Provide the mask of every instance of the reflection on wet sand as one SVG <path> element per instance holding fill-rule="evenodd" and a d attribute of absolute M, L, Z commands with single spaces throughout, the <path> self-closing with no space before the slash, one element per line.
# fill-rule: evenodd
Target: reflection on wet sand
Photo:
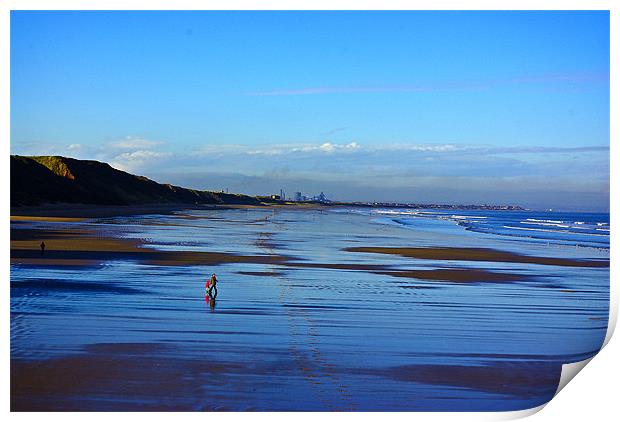
<path fill-rule="evenodd" d="M 545 248 L 498 241 L 448 225 L 440 237 L 430 230 L 420 232 L 377 224 L 365 216 L 308 211 L 243 209 L 186 212 L 183 216 L 157 215 L 80 221 L 13 221 L 11 236 L 11 410 L 428 410 L 516 410 L 535 406 L 547 401 L 555 390 L 560 364 L 592 357 L 604 338 L 608 313 L 608 259 L 602 252 Z M 205 296 L 205 278 L 215 271 L 220 282 L 218 298 Z M 390 245 L 382 248 L 350 248 L 362 239 L 365 245 Z M 42 238 L 47 246 L 44 256 L 38 249 Z M 440 240 L 451 247 L 437 247 Z"/>
<path fill-rule="evenodd" d="M 295 375 L 294 366 L 286 360 L 278 361 L 263 360 L 259 354 L 235 361 L 223 361 L 210 354 L 203 359 L 185 358 L 182 351 L 164 343 L 113 343 L 91 345 L 80 354 L 38 362 L 16 361 L 11 362 L 11 407 L 13 411 L 87 410 L 91 411 L 182 410 L 232 410 L 221 403 L 217 397 L 224 391 L 236 391 L 238 403 L 242 410 L 254 410 L 244 405 L 244 397 L 252 395 L 256 387 L 243 380 L 270 377 L 275 387 L 279 378 Z M 420 364 L 379 368 L 375 369 L 331 366 L 331 371 L 339 376 L 353 375 L 368 383 L 379 383 L 381 378 L 388 378 L 403 384 L 414 382 L 435 385 L 447 385 L 476 391 L 520 397 L 543 404 L 553 396 L 560 376 L 561 365 L 553 362 L 537 361 L 503 361 L 471 366 L 455 365 Z M 319 361 L 305 360 L 300 363 L 309 374 L 322 372 Z M 128 397 L 127 401 L 108 400 L 108 397 Z M 371 402 L 365 408 L 370 409 L 382 407 Z M 176 398 L 170 401 L 171 392 Z"/>
<path fill-rule="evenodd" d="M 392 378 L 400 381 L 415 382 L 442 385 L 449 385 L 493 393 L 505 394 L 528 398 L 538 398 L 542 404 L 553 398 L 561 373 L 561 365 L 553 362 L 537 361 L 503 361 L 501 362 L 490 362 L 484 365 L 476 366 L 452 365 L 413 365 L 399 366 L 371 371 L 372 374 Z"/>
<path fill-rule="evenodd" d="M 56 410 L 73 411 L 78 410 L 99 411 L 124 410 L 214 410 L 217 406 L 217 399 L 204 397 L 205 402 L 201 403 L 199 399 L 203 385 L 220 385 L 224 383 L 225 374 L 231 371 L 244 373 L 243 363 L 221 363 L 212 357 L 201 360 L 179 358 L 170 353 L 169 346 L 159 343 L 118 344 L 98 344 L 86 348 L 86 353 L 38 362 L 13 361 L 11 365 L 11 410 L 16 411 L 52 411 Z M 184 401 L 170 400 L 171 393 L 180 398 L 185 397 Z M 117 397 L 127 397 L 120 402 Z"/>
<path fill-rule="evenodd" d="M 272 253 L 259 255 L 244 255 L 220 252 L 168 251 L 158 251 L 144 247 L 144 243 L 134 240 L 112 238 L 104 235 L 97 235 L 81 229 L 58 230 L 36 229 L 24 230 L 12 229 L 11 262 L 17 264 L 44 265 L 92 265 L 106 261 L 123 260 L 131 260 L 151 265 L 168 266 L 201 265 L 219 265 L 229 263 L 264 264 L 279 265 L 285 267 L 336 269 L 340 270 L 370 272 L 397 277 L 411 278 L 435 281 L 447 281 L 460 283 L 475 282 L 500 282 L 523 281 L 530 279 L 527 275 L 466 268 L 447 268 L 427 270 L 394 270 L 390 265 L 376 264 L 307 262 L 298 257 L 294 257 Z M 504 256 L 511 260 L 506 262 L 530 262 L 569 266 L 609 266 L 608 261 L 596 261 L 586 262 L 553 258 L 531 257 L 523 257 L 503 251 L 475 249 L 399 248 L 348 248 L 347 251 L 360 252 L 387 253 L 425 259 L 439 259 L 485 261 L 495 262 Z M 241 275 L 277 276 L 278 272 L 237 271 Z M 44 256 L 39 253 L 37 243 L 38 239 L 48 239 L 48 250 Z M 276 245 L 265 241 L 262 232 L 258 246 L 272 250 Z"/>
<path fill-rule="evenodd" d="M 121 260 L 129 260 L 141 262 L 146 264 L 166 266 L 171 265 L 218 265 L 226 263 L 240 263 L 273 264 L 286 261 L 287 257 L 272 255 L 244 255 L 216 252 L 164 251 L 159 251 L 143 247 L 145 243 L 135 240 L 113 238 L 103 233 L 93 234 L 80 229 L 55 230 L 39 229 L 24 230 L 12 229 L 11 242 L 11 262 L 17 264 L 46 265 L 91 265 L 98 262 Z M 46 238 L 48 247 L 44 256 L 40 255 L 38 241 Z"/>
<path fill-rule="evenodd" d="M 431 270 L 416 270 L 394 271 L 376 272 L 379 274 L 389 275 L 394 277 L 398 277 L 418 279 L 433 281 L 446 281 L 456 283 L 483 283 L 506 282 L 528 281 L 534 278 L 525 275 L 474 269 L 433 269 Z"/>
<path fill-rule="evenodd" d="M 541 257 L 525 255 L 486 248 L 455 248 L 451 247 L 439 248 L 381 247 L 354 247 L 344 249 L 350 252 L 356 252 L 398 255 L 411 258 L 431 260 L 458 261 L 479 261 L 532 264 L 576 267 L 609 267 L 609 260 L 580 260 L 550 257 Z"/>

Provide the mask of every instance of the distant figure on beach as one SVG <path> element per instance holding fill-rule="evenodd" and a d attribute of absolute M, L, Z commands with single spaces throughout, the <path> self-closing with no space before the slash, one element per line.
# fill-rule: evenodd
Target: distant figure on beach
<path fill-rule="evenodd" d="M 44 254 L 46 245 L 45 244 L 43 240 L 40 245 L 41 251 L 42 256 Z"/>
<path fill-rule="evenodd" d="M 206 283 L 206 295 L 213 298 L 214 299 L 217 295 L 217 290 L 216 285 L 218 280 L 217 279 L 215 273 L 213 273 L 210 278 Z"/>

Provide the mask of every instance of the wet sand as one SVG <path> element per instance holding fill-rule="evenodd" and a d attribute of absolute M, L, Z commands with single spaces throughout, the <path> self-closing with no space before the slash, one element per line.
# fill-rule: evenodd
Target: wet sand
<path fill-rule="evenodd" d="M 308 264 L 282 256 L 266 258 L 259 256 L 244 256 L 214 252 L 208 253 L 185 252 L 181 253 L 155 252 L 144 248 L 140 241 L 113 238 L 101 233 L 89 233 L 76 229 L 51 230 L 47 229 L 23 230 L 11 228 L 11 261 L 15 263 L 24 263 L 44 265 L 54 265 L 63 261 L 77 265 L 113 259 L 133 259 L 158 265 L 213 265 L 232 262 L 259 263 L 279 263 L 283 265 L 317 267 L 348 270 L 371 271 L 385 271 L 390 269 L 384 266 L 370 265 L 321 263 Z M 439 248 L 385 247 L 371 246 L 369 247 L 350 247 L 343 250 L 350 252 L 395 255 L 415 259 L 449 261 L 496 262 L 546 265 L 556 266 L 600 268 L 609 267 L 609 260 L 582 260 L 522 255 L 510 252 L 486 248 Z M 31 216 L 21 215 L 11 216 L 12 221 L 76 222 L 91 218 L 112 215 L 128 215 L 167 210 L 171 212 L 179 207 L 167 206 L 156 206 L 152 207 L 128 207 L 115 211 L 108 207 L 85 208 L 68 211 L 64 209 L 58 211 L 63 217 L 54 216 L 53 210 L 42 209 L 38 212 L 52 214 L 48 216 Z M 520 279 L 517 275 L 505 277 L 487 272 L 473 272 L 466 275 L 467 270 L 452 271 L 442 270 L 441 272 L 409 271 L 392 274 L 399 277 L 423 278 L 431 280 L 442 280 L 467 281 L 468 277 L 472 280 L 477 275 L 485 275 L 483 278 L 495 281 L 507 281 Z M 263 235 L 256 241 L 258 246 L 274 249 L 278 246 L 267 236 Z M 40 254 L 39 245 L 41 240 L 47 241 L 45 255 Z M 82 217 L 68 217 L 67 214 L 74 214 Z M 178 217 L 187 219 L 192 217 L 182 215 Z"/>
<path fill-rule="evenodd" d="M 11 263 L 48 266 L 61 265 L 87 266 L 103 263 L 107 261 L 116 261 L 129 260 L 149 265 L 166 266 L 186 266 L 190 265 L 211 266 L 227 263 L 272 264 L 284 263 L 287 258 L 273 255 L 238 255 L 226 253 L 210 252 L 178 252 L 156 251 L 139 248 L 128 250 L 132 246 L 123 244 L 119 249 L 112 249 L 117 245 L 115 241 L 83 238 L 77 241 L 72 239 L 65 239 L 66 243 L 62 241 L 56 242 L 50 242 L 44 253 L 36 249 L 30 249 L 17 246 L 11 250 Z M 58 250 L 50 247 L 66 248 Z"/>
<path fill-rule="evenodd" d="M 93 344 L 78 355 L 58 358 L 36 363 L 16 362 L 11 367 L 11 411 L 99 411 L 114 410 L 114 404 L 107 401 L 88 399 L 94 392 L 100 397 L 132 396 L 121 408 L 126 411 L 188 411 L 187 404 L 170 400 L 169 393 L 173 391 L 190 403 L 206 389 L 211 392 L 206 397 L 212 397 L 191 410 L 200 411 L 220 411 L 235 410 L 219 404 L 218 396 L 222 389 L 242 391 L 248 389 L 242 385 L 249 374 L 277 378 L 295 375 L 291 369 L 296 364 L 285 358 L 276 365 L 249 357 L 235 361 L 222 361 L 214 356 L 204 361 L 175 357 L 180 351 L 169 345 L 161 343 Z M 388 367 L 379 370 L 351 367 L 330 367 L 330 371 L 339 376 L 364 373 L 371 382 L 380 383 L 382 378 L 408 383 L 412 382 L 449 386 L 510 395 L 544 402 L 552 398 L 561 373 L 561 365 L 551 362 L 525 362 L 516 360 L 497 363 L 490 361 L 483 365 L 474 366 L 424 364 Z M 304 361 L 307 372 L 321 371 L 320 362 Z M 247 406 L 246 411 L 257 410 Z"/>
<path fill-rule="evenodd" d="M 462 388 L 470 388 L 495 393 L 502 393 L 526 397 L 551 399 L 556 391 L 554 387 L 559 381 L 562 366 L 552 362 L 539 362 L 505 361 L 498 363 L 490 361 L 486 365 L 474 366 L 448 365 L 416 365 L 398 366 L 375 372 L 376 374 L 404 381 L 444 385 L 451 385 Z"/>
<path fill-rule="evenodd" d="M 217 265 L 225 263 L 244 263 L 273 264 L 286 261 L 286 257 L 267 255 L 248 256 L 214 252 L 178 252 L 158 251 L 142 247 L 144 243 L 137 240 L 113 238 L 104 233 L 84 230 L 66 228 L 62 230 L 36 229 L 19 229 L 11 228 L 11 262 L 15 264 L 44 265 L 50 266 L 57 265 L 91 265 L 107 261 L 122 260 L 130 260 L 153 265 Z M 57 222 L 56 218 L 47 218 L 39 217 L 36 221 Z M 39 246 L 42 240 L 46 243 L 46 248 L 43 254 Z"/>
<path fill-rule="evenodd" d="M 112 220 L 82 221 L 53 218 L 14 219 L 11 228 L 11 409 L 15 411 L 60 410 L 134 411 L 149 410 L 237 411 L 242 410 L 517 410 L 545 403 L 553 396 L 562 363 L 592 356 L 605 329 L 604 293 L 594 282 L 581 279 L 574 272 L 608 272 L 609 261 L 526 255 L 493 248 L 348 247 L 361 236 L 372 245 L 408 243 L 408 231 L 375 232 L 361 221 L 302 211 L 284 211 L 280 217 L 267 210 L 250 209 L 180 215 L 143 220 L 139 217 L 110 224 Z M 204 278 L 216 267 L 220 280 L 217 304 L 204 301 Z M 561 339 L 589 336 L 576 351 L 573 339 L 565 346 Z M 129 224 L 135 237 L 117 235 Z M 48 245 L 44 255 L 38 248 L 42 239 Z"/>
<path fill-rule="evenodd" d="M 433 270 L 418 270 L 382 272 L 378 271 L 375 273 L 399 277 L 428 280 L 429 281 L 444 281 L 458 283 L 488 283 L 526 281 L 531 281 L 532 277 L 519 274 L 504 273 L 473 269 L 435 269 Z"/>
<path fill-rule="evenodd" d="M 581 260 L 547 257 L 541 257 L 522 255 L 514 253 L 484 248 L 408 248 L 402 247 L 398 248 L 388 247 L 353 247 L 344 249 L 350 252 L 354 252 L 397 255 L 410 258 L 432 260 L 457 261 L 478 261 L 532 264 L 575 267 L 590 267 L 594 268 L 603 267 L 609 267 L 609 260 Z"/>
<path fill-rule="evenodd" d="M 36 221 L 57 222 L 74 222 L 83 221 L 87 219 L 87 217 L 57 217 L 45 216 L 22 215 L 18 216 L 11 216 L 10 219 L 12 221 Z"/>
<path fill-rule="evenodd" d="M 91 266 L 117 260 L 129 260 L 148 265 L 171 266 L 204 265 L 214 266 L 232 263 L 261 264 L 279 265 L 285 267 L 334 269 L 346 271 L 371 272 L 395 277 L 461 283 L 470 283 L 526 281 L 529 277 L 519 274 L 503 273 L 477 269 L 451 269 L 413 270 L 405 271 L 392 269 L 389 265 L 344 263 L 326 263 L 306 262 L 300 257 L 273 254 L 261 255 L 242 255 L 220 252 L 158 251 L 144 247 L 144 243 L 137 240 L 112 238 L 100 233 L 79 229 L 50 230 L 46 229 L 20 229 L 12 228 L 11 233 L 11 263 L 46 266 Z M 458 256 L 460 260 L 485 261 L 497 261 L 498 257 L 505 256 L 515 259 L 519 257 L 502 251 L 484 250 L 452 250 L 448 252 L 442 249 L 431 248 L 427 251 L 422 249 L 411 249 L 399 248 L 389 252 L 378 252 L 389 248 L 349 248 L 348 251 L 357 252 L 392 253 L 410 257 L 439 260 L 447 256 Z M 277 245 L 262 233 L 260 238 L 255 242 L 258 246 L 271 249 Z M 520 257 L 527 258 L 527 262 L 543 263 L 559 261 L 558 259 L 531 257 Z M 560 265 L 581 266 L 585 263 L 578 261 L 560 260 Z M 274 276 L 278 272 L 240 272 L 240 274 Z M 35 221 L 59 222 L 56 218 L 38 217 Z M 42 240 L 46 242 L 45 252 L 41 253 L 39 245 Z M 602 263 L 594 262 L 592 266 L 602 266 Z"/>

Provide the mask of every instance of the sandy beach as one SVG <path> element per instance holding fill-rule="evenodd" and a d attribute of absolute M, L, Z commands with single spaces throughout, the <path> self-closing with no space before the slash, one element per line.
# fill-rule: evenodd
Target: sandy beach
<path fill-rule="evenodd" d="M 542 403 L 554 394 L 562 362 L 579 360 L 594 353 L 604 333 L 601 319 L 607 312 L 599 298 L 606 296 L 605 283 L 584 285 L 584 279 L 605 280 L 609 265 L 608 257 L 535 246 L 527 254 L 509 242 L 494 242 L 446 224 L 449 236 L 379 224 L 371 217 L 312 209 L 239 207 L 133 214 L 110 217 L 110 210 L 72 211 L 72 215 L 14 215 L 11 220 L 12 310 L 11 408 L 18 410 L 439 410 L 447 400 L 454 410 L 517 409 Z M 539 335 L 548 338 L 551 324 L 564 337 L 569 331 L 585 337 L 578 347 L 562 341 L 539 343 Z M 204 300 L 204 279 L 214 271 L 220 279 L 217 303 Z M 460 245 L 439 247 L 438 240 Z M 41 241 L 47 244 L 43 255 L 38 247 Z"/>
<path fill-rule="evenodd" d="M 524 276 L 514 274 L 496 273 L 480 269 L 455 269 L 394 271 L 387 265 L 343 263 L 314 263 L 304 262 L 303 258 L 273 254 L 265 255 L 241 255 L 221 252 L 157 251 L 147 248 L 142 241 L 115 238 L 105 233 L 68 228 L 61 230 L 11 228 L 11 262 L 17 264 L 46 265 L 91 265 L 119 259 L 136 261 L 144 264 L 159 265 L 218 265 L 226 263 L 270 264 L 293 267 L 337 269 L 342 270 L 371 272 L 399 277 L 457 282 L 484 281 L 494 282 L 525 280 Z M 521 255 L 509 252 L 485 248 L 392 248 L 371 246 L 345 248 L 346 252 L 389 254 L 415 259 L 447 261 L 497 262 L 548 265 L 574 267 L 609 267 L 609 260 L 581 260 Z M 91 207 L 67 212 L 58 211 L 62 216 L 39 216 L 21 215 L 11 216 L 11 222 L 77 222 L 100 217 L 109 217 L 113 210 L 108 207 Z M 137 215 L 162 211 L 161 207 L 147 208 L 128 207 L 119 211 L 118 215 Z M 39 246 L 41 241 L 47 242 L 45 253 L 41 253 Z M 270 246 L 269 242 L 262 238 L 260 246 Z M 166 208 L 170 214 L 175 208 Z M 75 215 L 80 217 L 68 217 L 67 214 Z M 179 218 L 190 218 L 184 214 Z"/>

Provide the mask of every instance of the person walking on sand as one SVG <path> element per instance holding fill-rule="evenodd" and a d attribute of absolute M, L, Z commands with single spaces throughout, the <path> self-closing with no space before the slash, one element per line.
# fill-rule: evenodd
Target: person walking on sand
<path fill-rule="evenodd" d="M 213 273 L 206 283 L 206 294 L 209 296 L 213 297 L 217 296 L 217 290 L 216 285 L 218 280 L 217 279 L 215 273 Z"/>
<path fill-rule="evenodd" d="M 44 254 L 46 245 L 45 244 L 43 240 L 40 245 L 41 251 L 41 255 L 43 255 Z"/>

